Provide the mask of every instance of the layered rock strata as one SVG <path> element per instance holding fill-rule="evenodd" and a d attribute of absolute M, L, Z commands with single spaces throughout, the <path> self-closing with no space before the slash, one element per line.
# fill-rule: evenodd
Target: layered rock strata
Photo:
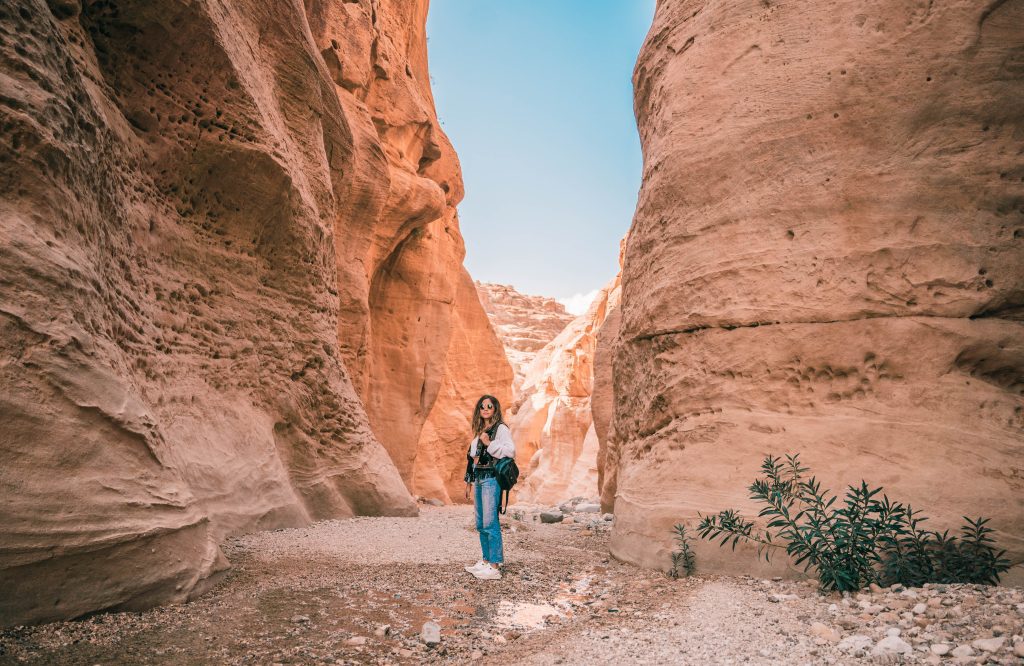
<path fill-rule="evenodd" d="M 457 159 L 436 121 L 428 83 L 424 28 L 427 0 L 286 3 L 19 0 L 0 6 L 0 178 L 4 183 L 0 204 L 0 376 L 0 590 L 0 623 L 16 623 L 70 617 L 97 610 L 138 608 L 197 595 L 227 566 L 217 544 L 225 534 L 360 514 L 414 515 L 416 508 L 403 480 L 412 485 L 421 453 L 438 454 L 438 439 L 422 437 L 424 423 L 443 430 L 446 418 L 435 410 L 439 395 L 461 391 L 448 351 L 458 336 L 483 337 L 483 313 L 476 298 L 468 298 L 455 205 L 463 194 Z M 511 377 L 494 343 L 476 363 Z"/>
<path fill-rule="evenodd" d="M 616 522 L 611 548 L 616 557 L 650 566 L 668 566 L 672 524 L 733 505 L 756 516 L 745 491 L 763 455 L 799 452 L 824 484 L 837 492 L 864 479 L 931 516 L 930 528 L 958 527 L 962 515 L 991 517 L 997 540 L 1016 564 L 1024 558 L 1024 168 L 1020 150 L 1024 127 L 1024 3 L 1014 1 L 937 3 L 836 1 L 814 5 L 772 2 L 741 6 L 734 3 L 662 0 L 634 72 L 635 102 L 644 156 L 643 184 L 624 262 L 621 330 L 614 345 L 614 413 L 603 479 L 613 493 Z M 700 544 L 696 556 L 701 571 L 750 571 L 757 566 L 753 551 Z"/>
<path fill-rule="evenodd" d="M 598 494 L 598 455 L 599 443 L 591 410 L 591 397 L 595 373 L 594 358 L 598 331 L 619 300 L 619 281 L 618 276 L 598 293 L 586 312 L 575 319 L 537 354 L 525 371 L 525 381 L 509 424 L 517 446 L 517 459 L 525 477 L 519 492 L 519 499 L 530 502 L 552 503 L 576 496 L 592 497 Z"/>
<path fill-rule="evenodd" d="M 515 374 L 514 391 L 521 391 L 526 380 L 526 369 L 544 346 L 557 336 L 574 319 L 557 300 L 549 297 L 527 295 L 519 293 L 512 286 L 477 282 L 476 287 L 481 303 L 502 343 L 507 357 Z"/>

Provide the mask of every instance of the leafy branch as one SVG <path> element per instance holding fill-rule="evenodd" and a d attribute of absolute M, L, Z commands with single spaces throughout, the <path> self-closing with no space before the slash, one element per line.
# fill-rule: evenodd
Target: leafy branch
<path fill-rule="evenodd" d="M 872 583 L 918 585 L 928 582 L 960 582 L 996 584 L 1010 564 L 1003 551 L 996 552 L 987 518 L 967 519 L 959 538 L 921 528 L 926 519 L 908 505 L 890 500 L 879 488 L 870 488 L 865 481 L 849 487 L 841 503 L 815 479 L 799 461 L 799 453 L 781 458 L 767 456 L 761 466 L 762 475 L 749 486 L 750 498 L 764 505 L 757 516 L 767 522 L 763 530 L 731 508 L 710 516 L 699 515 L 698 536 L 723 546 L 730 543 L 733 551 L 740 542 L 756 545 L 758 556 L 770 562 L 771 554 L 782 547 L 797 566 L 816 571 L 822 590 L 856 591 Z"/>

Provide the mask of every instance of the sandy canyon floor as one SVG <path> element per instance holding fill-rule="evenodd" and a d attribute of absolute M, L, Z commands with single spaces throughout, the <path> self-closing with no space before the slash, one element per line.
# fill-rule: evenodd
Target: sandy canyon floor
<path fill-rule="evenodd" d="M 638 663 L 690 664 L 717 663 L 1019 663 L 1023 653 L 1024 597 L 1020 589 L 955 586 L 879 591 L 846 598 L 819 595 L 810 583 L 702 576 L 677 580 L 615 561 L 607 556 L 608 523 L 593 515 L 576 514 L 576 522 L 555 524 L 505 517 L 506 573 L 501 581 L 478 581 L 461 569 L 479 554 L 470 507 L 424 508 L 419 518 L 364 518 L 320 523 L 308 528 L 259 533 L 231 540 L 225 549 L 234 566 L 217 589 L 193 602 L 144 612 L 100 614 L 84 620 L 0 631 L 0 663 L 121 664 L 279 664 L 504 663 L 551 664 Z M 420 633 L 428 620 L 441 625 L 441 643 L 427 646 Z"/>

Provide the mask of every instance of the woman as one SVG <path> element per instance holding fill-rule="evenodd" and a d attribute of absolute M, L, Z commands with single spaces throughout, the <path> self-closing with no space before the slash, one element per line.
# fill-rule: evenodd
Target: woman
<path fill-rule="evenodd" d="M 483 558 L 474 565 L 465 567 L 466 571 L 481 579 L 493 580 L 502 578 L 498 567 L 503 561 L 503 544 L 498 514 L 500 503 L 501 491 L 495 476 L 495 463 L 497 459 L 515 456 L 515 446 L 508 426 L 502 422 L 501 408 L 498 400 L 491 395 L 484 395 L 477 401 L 472 418 L 472 426 L 475 436 L 470 444 L 467 459 L 465 498 L 469 499 L 470 485 L 475 486 L 474 499 L 477 531 L 479 532 Z"/>

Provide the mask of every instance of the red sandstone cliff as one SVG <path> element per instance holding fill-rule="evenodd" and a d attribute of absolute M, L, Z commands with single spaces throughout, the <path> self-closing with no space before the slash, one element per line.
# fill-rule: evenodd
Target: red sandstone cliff
<path fill-rule="evenodd" d="M 450 350 L 459 338 L 492 336 L 461 264 L 463 249 L 454 207 L 463 194 L 457 159 L 437 123 L 428 83 L 424 28 L 427 0 L 169 2 L 17 1 L 1 6 L 0 195 L 0 487 L 0 623 L 66 618 L 99 609 L 136 608 L 197 595 L 226 564 L 217 544 L 225 534 L 356 514 L 414 514 L 408 489 L 445 483 L 447 471 L 425 472 L 421 459 L 445 455 L 445 438 L 426 436 L 424 426 L 443 431 L 473 404 L 438 413 L 439 396 L 449 400 L 477 386 L 454 374 Z M 499 385 L 512 377 L 496 341 L 472 362 Z"/>
<path fill-rule="evenodd" d="M 863 478 L 931 515 L 933 528 L 956 526 L 962 515 L 990 515 L 1000 543 L 1018 564 L 1024 556 L 1024 326 L 1021 321 L 1024 302 L 1024 171 L 1020 159 L 1024 90 L 1024 2 L 950 2 L 705 3 L 688 0 L 661 0 L 634 74 L 636 108 L 644 155 L 643 184 L 624 262 L 621 329 L 613 346 L 614 414 L 603 479 L 617 514 L 611 551 L 624 560 L 662 567 L 668 563 L 672 523 L 733 505 L 754 514 L 744 492 L 763 455 L 799 451 L 826 486 L 838 491 Z M 701 545 L 696 555 L 702 571 L 750 570 L 756 566 L 752 552 Z"/>
<path fill-rule="evenodd" d="M 507 357 L 515 374 L 514 388 L 517 393 L 522 389 L 525 379 L 525 371 L 540 350 L 563 330 L 575 317 L 566 312 L 564 306 L 553 298 L 520 294 L 512 286 L 477 282 L 476 287 L 481 302 L 495 331 L 502 343 Z"/>

